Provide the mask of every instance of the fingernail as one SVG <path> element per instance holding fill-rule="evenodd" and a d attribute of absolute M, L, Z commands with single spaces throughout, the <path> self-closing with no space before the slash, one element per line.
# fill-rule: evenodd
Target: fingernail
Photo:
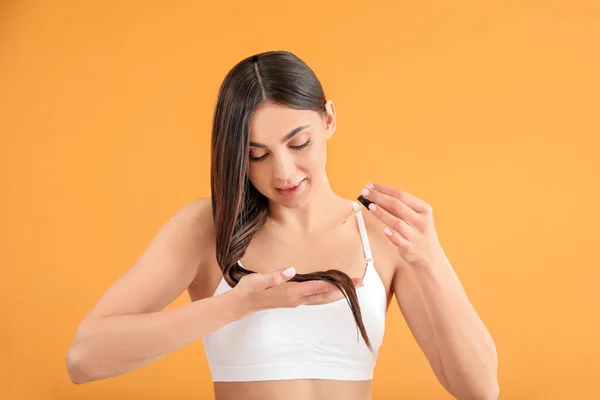
<path fill-rule="evenodd" d="M 295 271 L 294 267 L 289 267 L 283 271 L 283 275 L 286 277 L 293 277 L 295 275 Z"/>
<path fill-rule="evenodd" d="M 365 283 L 361 282 L 355 286 L 358 288 L 362 287 L 365 285 L 363 284 Z"/>
<path fill-rule="evenodd" d="M 368 183 L 366 186 L 366 188 L 370 189 L 374 189 L 374 185 L 372 183 Z"/>
<path fill-rule="evenodd" d="M 389 228 L 385 228 L 384 231 L 384 232 L 387 236 L 391 236 L 392 234 L 391 230 Z"/>
<path fill-rule="evenodd" d="M 369 191 L 368 189 L 363 189 L 361 192 L 362 195 L 364 196 L 368 196 L 370 192 Z"/>
<path fill-rule="evenodd" d="M 375 212 L 377 210 L 377 206 L 373 203 L 371 203 L 368 208 L 373 212 Z"/>

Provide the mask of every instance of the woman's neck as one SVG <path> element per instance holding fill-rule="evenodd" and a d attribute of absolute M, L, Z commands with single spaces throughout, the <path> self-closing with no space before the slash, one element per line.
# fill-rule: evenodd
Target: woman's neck
<path fill-rule="evenodd" d="M 304 203 L 295 207 L 287 207 L 271 201 L 268 224 L 272 225 L 277 228 L 282 228 L 289 232 L 295 232 L 300 235 L 309 235 L 322 229 L 328 227 L 337 220 L 342 221 L 344 217 L 351 211 L 351 204 L 345 199 L 334 193 L 326 176 L 324 176 L 316 189 Z"/>

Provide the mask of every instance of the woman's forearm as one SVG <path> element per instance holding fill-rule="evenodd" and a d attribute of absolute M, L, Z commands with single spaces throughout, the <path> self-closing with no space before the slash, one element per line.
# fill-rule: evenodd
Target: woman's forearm
<path fill-rule="evenodd" d="M 435 265 L 415 269 L 417 279 L 438 344 L 439 357 L 445 377 L 453 395 L 459 399 L 479 399 L 483 400 L 494 399 L 498 397 L 497 369 L 498 361 L 496 349 L 491 336 L 480 318 L 468 299 L 464 290 L 449 261 L 445 258 L 441 258 Z"/>
<path fill-rule="evenodd" d="M 231 322 L 242 318 L 249 313 L 232 290 L 222 294 L 193 302 L 176 308 L 145 314 L 108 316 L 85 322 L 79 327 L 67 356 L 67 368 L 72 381 L 76 383 L 83 383 L 119 375 L 144 366 L 174 351 Z"/>

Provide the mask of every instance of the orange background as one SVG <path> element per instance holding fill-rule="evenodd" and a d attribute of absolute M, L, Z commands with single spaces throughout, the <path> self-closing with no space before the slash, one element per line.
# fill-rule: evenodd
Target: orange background
<path fill-rule="evenodd" d="M 286 2 L 110 2 L 14 2 L 0 2 L 0 112 L 2 191 L 1 252 L 2 256 L 0 354 L 0 397 L 4 399 L 209 399 L 213 390 L 201 342 L 196 342 L 147 367 L 116 378 L 78 386 L 69 383 L 64 358 L 78 323 L 114 280 L 132 264 L 167 218 L 192 198 L 209 195 L 209 147 L 211 118 L 219 84 L 230 67 L 249 54 L 274 49 L 289 49 L 305 60 L 316 72 L 337 108 L 339 129 L 329 145 L 328 171 L 334 190 L 352 199 L 368 180 L 405 188 L 433 205 L 440 238 L 471 299 L 495 338 L 499 350 L 501 399 L 588 399 L 596 395 L 600 353 L 599 268 L 600 106 L 600 6 L 595 1 L 391 2 L 365 7 L 341 1 L 305 1 L 286 11 Z M 374 381 L 374 399 L 447 399 L 393 303 Z M 184 294 L 172 306 L 189 301 Z"/>

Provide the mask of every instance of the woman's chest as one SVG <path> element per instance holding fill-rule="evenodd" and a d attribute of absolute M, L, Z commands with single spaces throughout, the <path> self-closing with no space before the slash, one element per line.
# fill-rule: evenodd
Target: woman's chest
<path fill-rule="evenodd" d="M 360 241 L 355 238 L 348 236 L 343 238 L 339 237 L 324 237 L 320 239 L 308 239 L 296 237 L 262 237 L 252 241 L 246 251 L 241 261 L 245 268 L 258 272 L 267 272 L 286 267 L 293 266 L 298 273 L 307 273 L 335 269 L 342 271 L 353 277 L 361 277 L 365 270 L 365 256 Z"/>
<path fill-rule="evenodd" d="M 299 273 L 307 273 L 335 269 L 343 272 L 352 278 L 364 278 L 367 271 L 367 255 L 372 259 L 376 279 L 380 280 L 385 288 L 388 300 L 388 304 L 391 297 L 391 289 L 395 268 L 394 258 L 395 252 L 390 251 L 389 241 L 383 234 L 379 235 L 375 232 L 367 232 L 364 236 L 359 233 L 358 228 L 349 225 L 331 234 L 307 238 L 298 236 L 277 234 L 276 232 L 258 235 L 250 243 L 244 255 L 240 261 L 244 268 L 258 272 L 268 272 L 292 266 Z"/>
<path fill-rule="evenodd" d="M 365 249 L 370 249 L 376 279 L 380 280 L 386 291 L 388 307 L 392 296 L 392 284 L 396 268 L 397 250 L 382 232 L 383 228 L 365 214 L 366 228 L 364 237 L 361 236 L 355 223 L 349 223 L 337 230 L 324 235 L 315 235 L 311 237 L 304 237 L 287 233 L 263 231 L 253 237 L 240 261 L 245 268 L 258 272 L 268 272 L 287 267 L 292 266 L 300 273 L 304 273 L 334 269 L 340 270 L 353 278 L 363 278 L 367 270 Z M 207 271 L 200 280 L 188 288 L 191 298 L 195 300 L 212 295 L 223 278 L 222 272 L 213 255 L 204 267 Z"/>

